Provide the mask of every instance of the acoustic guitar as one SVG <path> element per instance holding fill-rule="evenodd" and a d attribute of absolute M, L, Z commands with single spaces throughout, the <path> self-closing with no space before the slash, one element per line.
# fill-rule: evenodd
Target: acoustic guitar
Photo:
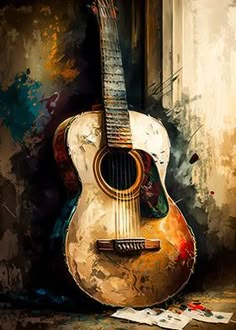
<path fill-rule="evenodd" d="M 128 110 L 124 75 L 116 22 L 116 11 L 112 0 L 98 0 L 90 7 L 97 17 L 100 34 L 100 40 L 103 98 L 103 105 L 63 121 L 56 130 L 53 143 L 55 157 L 69 192 L 78 194 L 78 199 L 69 218 L 65 219 L 67 226 L 64 236 L 64 253 L 69 272 L 79 288 L 92 298 L 103 304 L 114 306 L 126 306 L 141 307 L 150 306 L 164 301 L 178 292 L 187 282 L 193 270 L 196 251 L 194 237 L 183 215 L 166 191 L 165 180 L 170 151 L 170 143 L 167 132 L 161 121 L 139 112 Z"/>

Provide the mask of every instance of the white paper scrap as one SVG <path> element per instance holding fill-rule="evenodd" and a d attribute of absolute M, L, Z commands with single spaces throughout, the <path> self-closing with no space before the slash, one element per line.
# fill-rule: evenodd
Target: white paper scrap
<path fill-rule="evenodd" d="M 154 310 L 150 309 L 146 309 L 138 311 L 132 308 L 122 308 L 110 316 L 114 317 L 129 320 L 135 322 L 142 323 L 150 325 L 157 325 L 160 327 L 168 329 L 181 330 L 191 321 L 191 318 L 185 315 L 181 314 L 174 313 L 169 311 L 165 311 L 165 310 L 159 314 L 157 314 Z"/>
<path fill-rule="evenodd" d="M 125 308 L 117 310 L 114 314 L 110 315 L 113 317 L 129 320 L 135 322 L 142 323 L 146 324 L 151 325 L 153 324 L 151 319 L 150 316 L 150 310 L 152 314 L 152 316 L 157 314 L 156 313 L 154 310 L 146 309 L 139 311 L 136 310 L 128 307 L 129 308 Z"/>
<path fill-rule="evenodd" d="M 164 312 L 157 316 L 152 316 L 153 324 L 157 325 L 160 327 L 168 329 L 182 330 L 191 320 L 191 318 L 187 316 L 182 314 L 178 314 L 170 311 L 164 311 Z"/>
<path fill-rule="evenodd" d="M 211 323 L 223 323 L 227 324 L 232 316 L 233 314 L 234 313 L 229 313 L 221 312 L 211 311 L 212 315 L 208 316 L 209 314 L 204 313 L 204 311 L 198 310 L 188 310 L 188 309 L 183 312 L 183 315 L 185 315 L 193 319 L 200 321 Z"/>

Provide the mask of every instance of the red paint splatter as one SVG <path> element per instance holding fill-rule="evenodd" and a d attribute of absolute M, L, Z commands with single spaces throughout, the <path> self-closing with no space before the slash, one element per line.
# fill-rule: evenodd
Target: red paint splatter
<path fill-rule="evenodd" d="M 206 308 L 201 305 L 201 303 L 188 303 L 187 306 L 192 310 L 205 310 Z"/>
<path fill-rule="evenodd" d="M 193 242 L 191 241 L 187 241 L 185 240 L 181 242 L 179 250 L 179 255 L 176 260 L 177 261 L 185 260 L 187 259 L 194 254 L 194 249 Z"/>

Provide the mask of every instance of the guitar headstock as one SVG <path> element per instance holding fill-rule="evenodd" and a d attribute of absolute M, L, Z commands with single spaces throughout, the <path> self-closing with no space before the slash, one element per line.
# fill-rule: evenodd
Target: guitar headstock
<path fill-rule="evenodd" d="M 99 16 L 99 14 L 105 17 L 109 17 L 115 19 L 117 16 L 118 12 L 118 8 L 114 5 L 114 1 L 112 0 L 92 0 L 94 1 L 89 1 L 88 6 L 87 4 L 88 7 L 92 12 L 95 16 Z"/>

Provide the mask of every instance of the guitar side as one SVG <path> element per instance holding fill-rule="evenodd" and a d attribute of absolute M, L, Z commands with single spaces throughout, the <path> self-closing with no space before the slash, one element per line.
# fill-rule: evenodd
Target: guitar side
<path fill-rule="evenodd" d="M 73 278 L 78 286 L 91 297 L 104 304 L 115 306 L 126 306 L 141 307 L 154 305 L 167 299 L 181 289 L 187 282 L 193 270 L 195 259 L 195 240 L 181 212 L 172 200 L 168 197 L 169 210 L 167 215 L 159 219 L 140 218 L 140 230 L 141 236 L 150 239 L 159 238 L 161 246 L 160 251 L 146 251 L 136 255 L 120 255 L 110 251 L 104 252 L 97 251 L 97 239 L 114 239 L 117 235 L 117 230 L 114 218 L 114 212 L 117 208 L 116 202 L 129 214 L 133 205 L 124 201 L 117 202 L 100 188 L 95 177 L 93 165 L 97 153 L 105 144 L 103 133 L 102 110 L 79 115 L 60 125 L 56 133 L 54 141 L 55 158 L 59 164 L 63 158 L 64 176 L 67 186 L 76 190 L 76 180 L 74 168 L 78 173 L 83 186 L 76 210 L 71 219 L 65 238 L 65 253 L 67 266 Z M 137 112 L 129 111 L 132 136 L 133 148 L 143 150 L 152 155 L 153 159 L 158 170 L 163 187 L 169 158 L 169 140 L 166 132 L 162 124 L 153 118 Z M 132 229 L 132 217 L 137 217 L 141 215 L 132 213 L 130 221 L 131 225 L 127 227 L 120 227 L 121 236 L 126 234 L 127 229 Z M 58 152 L 63 140 L 64 146 L 63 151 Z M 68 171 L 66 171 L 66 161 L 68 165 Z M 64 157 L 58 155 L 64 153 Z"/>

